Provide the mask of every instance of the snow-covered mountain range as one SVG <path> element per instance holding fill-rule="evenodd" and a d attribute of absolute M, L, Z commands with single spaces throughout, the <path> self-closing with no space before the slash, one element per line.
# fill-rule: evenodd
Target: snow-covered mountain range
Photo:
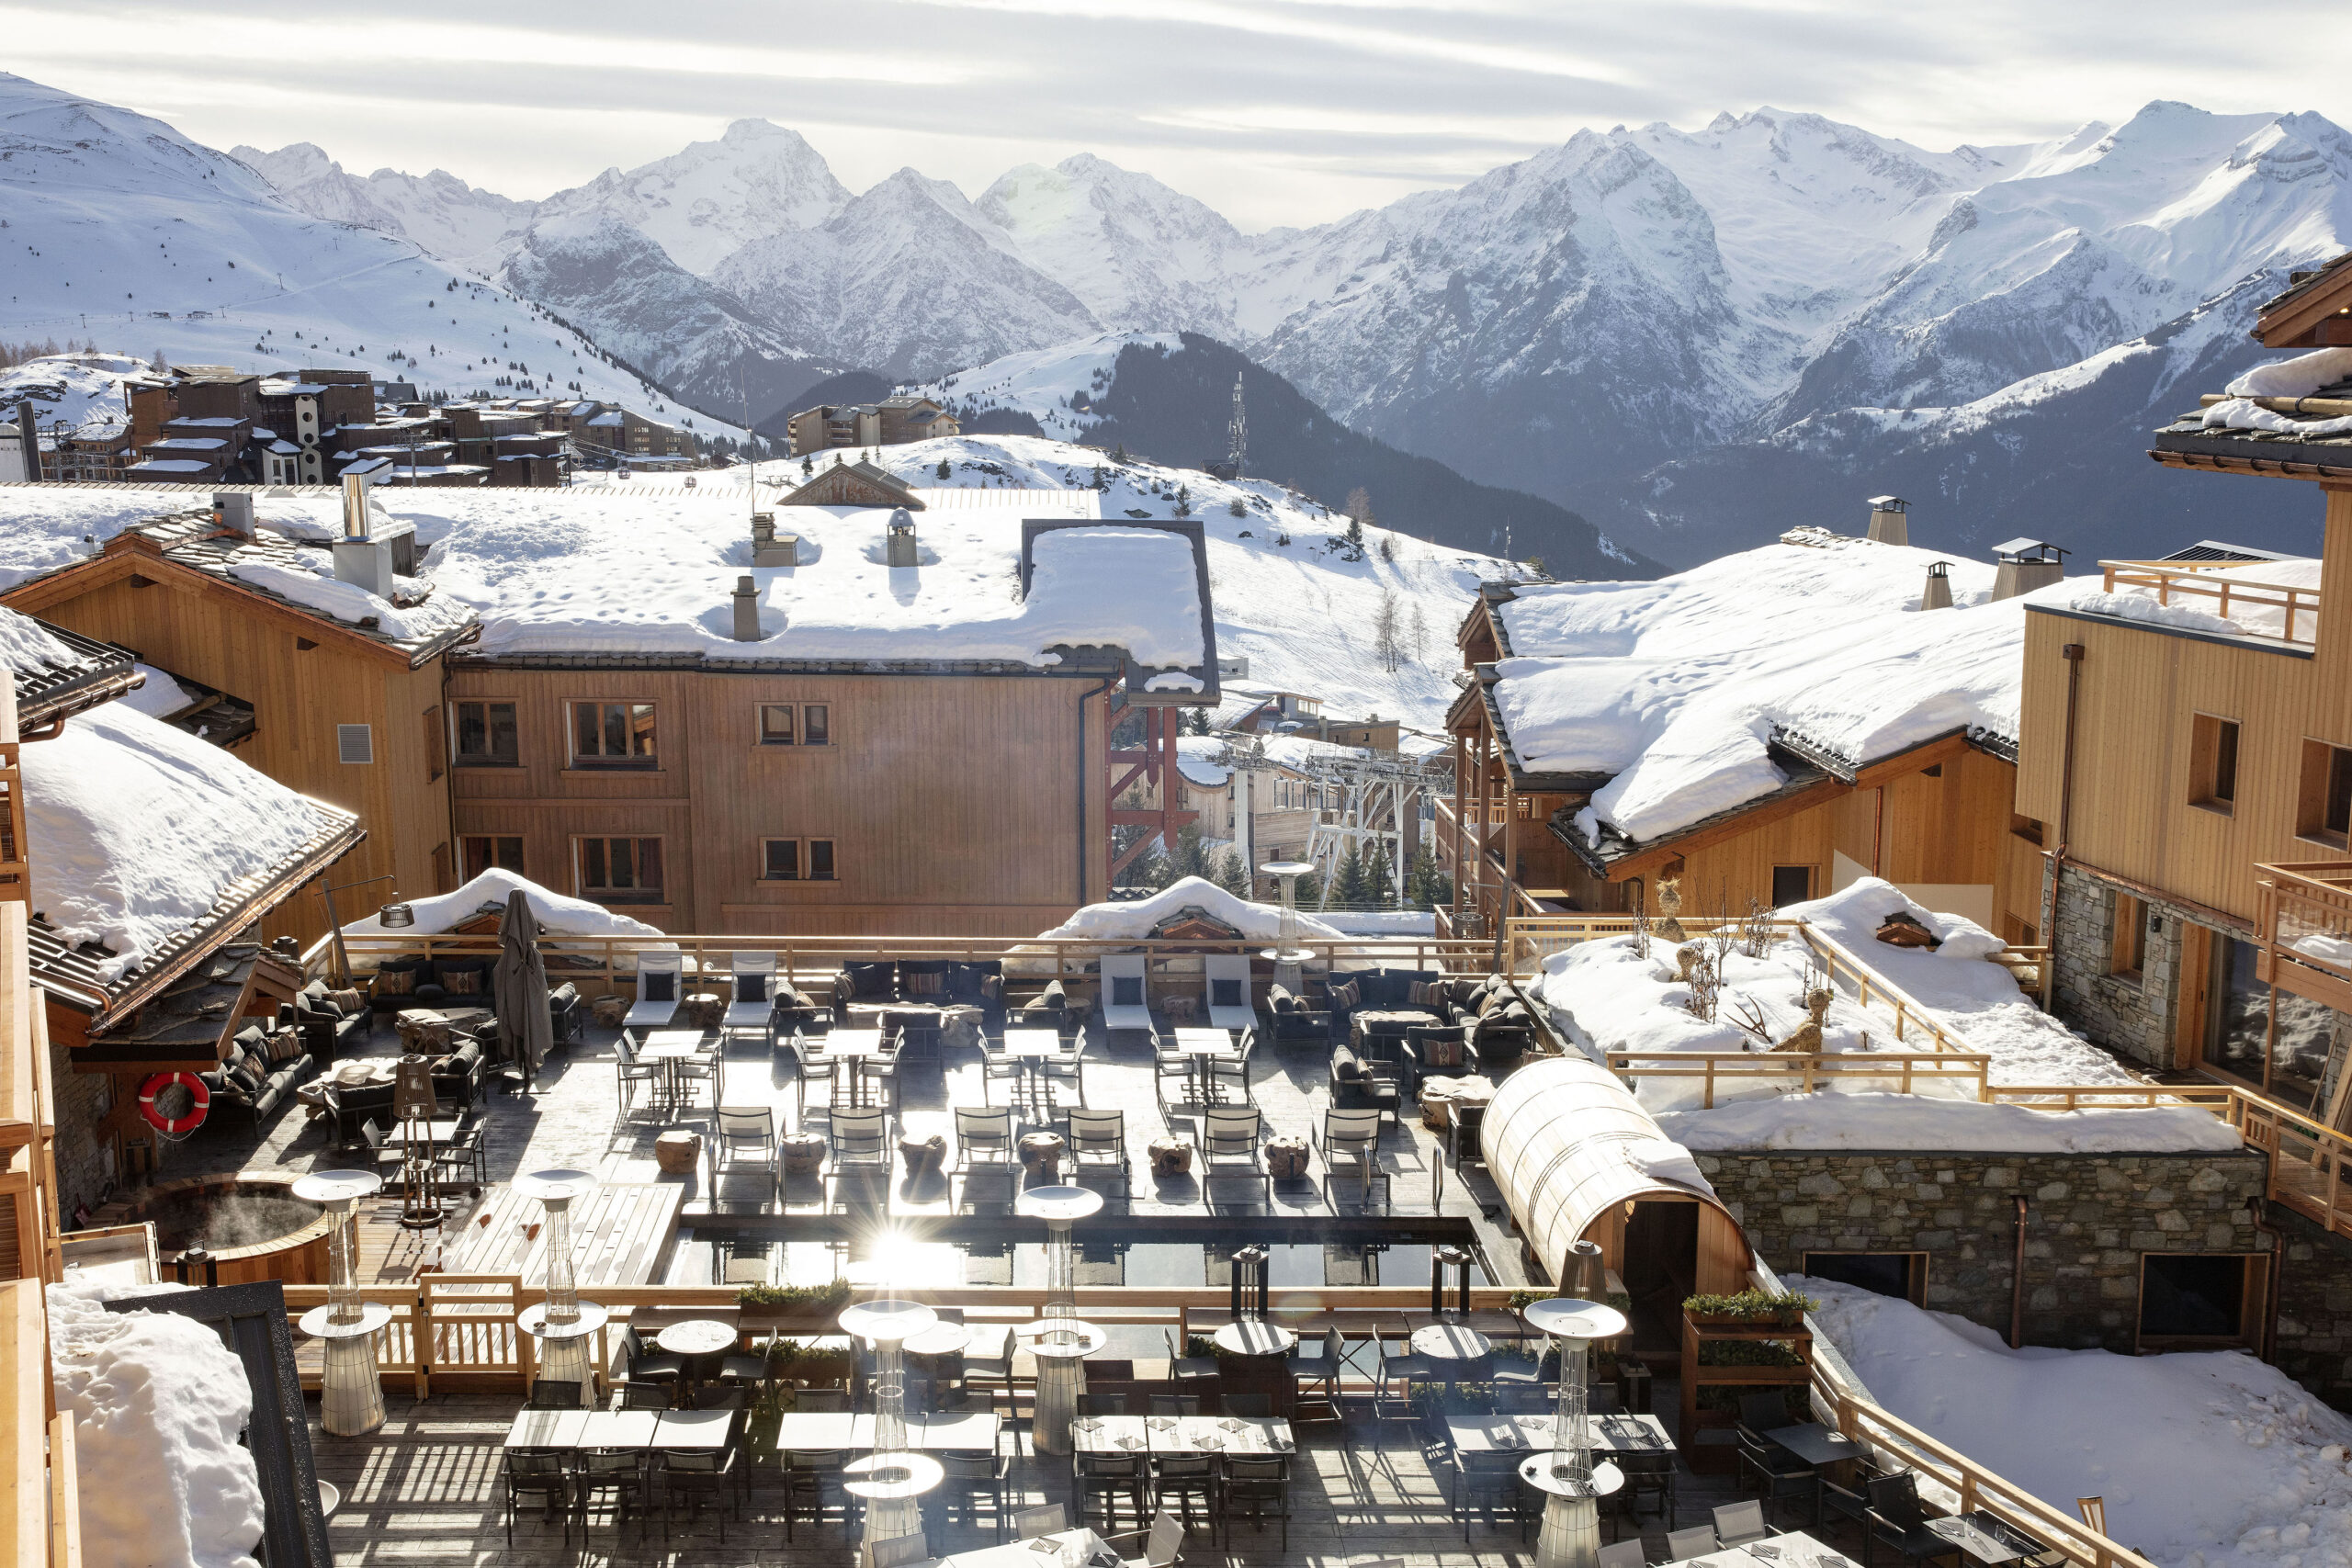
<path fill-rule="evenodd" d="M 733 428 L 674 406 L 656 386 L 544 306 L 457 266 L 408 238 L 300 210 L 246 164 L 188 141 L 164 122 L 0 73 L 0 253 L 10 259 L 0 282 L 0 337 L 17 343 L 62 339 L 101 340 L 109 350 L 272 371 L 337 364 L 457 394 L 495 389 L 563 390 L 621 401 L 654 416 L 692 421 L 702 434 L 735 434 Z M 447 202 L 437 181 L 388 183 L 371 213 L 379 216 L 404 202 L 420 223 L 431 213 L 448 233 L 460 230 L 453 207 L 489 212 L 496 198 Z M 327 179 L 314 192 L 343 191 Z"/>
<path fill-rule="evenodd" d="M 2045 405 L 2066 410 L 2058 423 L 2125 436 L 2183 396 L 2183 377 L 2243 363 L 2248 306 L 2288 269 L 2335 254 L 2352 237 L 2352 137 L 2316 114 L 2220 115 L 2158 101 L 2117 128 L 2095 123 L 2045 143 L 1929 151 L 1815 116 L 1765 108 L 1687 131 L 1661 124 L 1590 132 L 1453 189 L 1425 192 L 1330 223 L 1245 235 L 1204 203 L 1090 154 L 1011 170 L 975 199 L 908 169 L 852 196 L 798 135 L 755 120 L 635 172 L 613 171 L 524 213 L 443 175 L 327 178 L 306 148 L 259 158 L 266 171 L 303 157 L 281 189 L 309 210 L 392 225 L 423 245 L 481 246 L 527 255 L 538 213 L 596 214 L 635 228 L 803 355 L 896 378 L 928 378 L 1107 330 L 1196 331 L 1230 344 L 1284 376 L 1349 425 L 1476 476 L 1577 506 L 1630 546 L 1675 561 L 1765 536 L 1912 474 L 1964 473 L 1977 505 L 1920 519 L 1962 544 L 2018 531 L 2018 506 L 2050 507 L 2032 525 L 2102 549 L 2151 503 L 2133 474 L 2058 494 L 2027 484 L 2007 451 Z M 508 274 L 600 335 L 637 332 L 631 291 Z M 2117 378 L 2102 355 L 2136 342 L 2131 374 Z"/>

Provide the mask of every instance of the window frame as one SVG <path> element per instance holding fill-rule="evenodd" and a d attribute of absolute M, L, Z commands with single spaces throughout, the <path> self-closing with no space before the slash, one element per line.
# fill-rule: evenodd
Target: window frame
<path fill-rule="evenodd" d="M 2140 1253 L 2139 1291 L 2135 1303 L 2133 1325 L 2135 1353 L 2183 1350 L 2207 1350 L 2257 1347 L 2261 1337 L 2267 1301 L 2269 1256 L 2259 1252 L 2174 1252 L 2158 1250 Z M 2237 1331 L 2231 1336 L 2214 1336 L 2149 1334 L 2145 1328 L 2149 1260 L 2163 1258 L 2233 1258 L 2241 1265 Z"/>
<path fill-rule="evenodd" d="M 2138 985 L 2143 982 L 2147 911 L 2143 899 L 2120 890 L 2110 890 L 2110 921 L 2109 953 L 2109 976 L 2116 981 Z"/>
<path fill-rule="evenodd" d="M 576 897 L 607 906 L 665 906 L 669 903 L 666 882 L 667 860 L 664 834 L 593 833 L 571 836 L 572 876 Z M 638 865 L 641 865 L 645 844 L 656 845 L 655 854 L 662 863 L 662 880 L 648 889 L 640 880 L 634 886 L 592 886 L 588 877 L 588 845 L 603 845 L 606 874 L 609 879 L 611 844 L 621 841 L 631 842 Z M 654 897 L 612 897 L 615 893 L 629 895 L 650 891 Z"/>
<path fill-rule="evenodd" d="M 838 838 L 831 835 L 816 837 L 763 835 L 760 840 L 761 882 L 839 885 Z M 769 874 L 770 855 L 775 845 L 792 845 L 795 874 L 781 877 Z M 822 859 L 827 869 L 825 875 L 816 874 L 819 861 L 818 846 L 823 846 Z"/>
<path fill-rule="evenodd" d="M 422 714 L 422 724 L 427 768 L 427 784 L 436 783 L 445 775 L 447 766 L 444 739 L 446 731 L 443 705 L 435 703 Z"/>
<path fill-rule="evenodd" d="M 1810 863 L 1773 863 L 1770 868 L 1772 899 L 1771 908 L 1778 908 L 1788 903 L 1798 903 L 1810 901 L 1820 895 L 1815 891 L 1819 884 L 1819 866 Z M 1805 891 L 1802 897 L 1783 901 L 1778 896 L 1778 883 L 1783 872 L 1801 872 L 1805 875 Z"/>
<path fill-rule="evenodd" d="M 458 865 L 462 881 L 469 881 L 484 871 L 494 868 L 510 870 L 520 875 L 527 875 L 527 845 L 524 834 L 466 833 L 458 835 Z M 481 866 L 475 869 L 471 846 L 477 844 L 488 846 Z M 510 842 L 514 846 L 514 859 L 512 864 L 501 858 L 500 845 Z"/>
<path fill-rule="evenodd" d="M 2295 836 L 2299 840 L 2325 846 L 2340 852 L 2352 848 L 2352 747 L 2305 736 L 2301 741 L 2298 782 Z M 2331 822 L 2339 804 L 2344 807 L 2342 827 Z"/>
<path fill-rule="evenodd" d="M 837 745 L 831 725 L 832 701 L 812 702 L 798 698 L 759 702 L 754 705 L 753 745 L 757 750 L 780 749 L 832 750 Z M 780 711 L 786 716 L 789 727 L 789 739 L 771 739 L 767 718 L 771 711 Z M 824 716 L 812 725 L 811 715 Z M 811 739 L 813 734 L 823 738 Z"/>
<path fill-rule="evenodd" d="M 2221 816 L 2234 817 L 2239 769 L 2243 748 L 2243 728 L 2241 721 L 2199 710 L 2192 710 L 2189 763 L 2189 806 Z"/>
<path fill-rule="evenodd" d="M 449 718 L 448 749 L 452 768 L 520 768 L 523 764 L 520 753 L 520 700 L 499 696 L 451 698 L 448 706 Z M 494 750 L 483 753 L 468 753 L 462 750 L 466 708 L 474 707 L 483 708 L 482 728 L 486 739 L 494 733 L 489 709 L 502 706 L 513 709 L 514 760 L 500 759 Z"/>
<path fill-rule="evenodd" d="M 801 875 L 801 840 L 790 838 L 764 837 L 761 840 L 761 870 L 759 880 L 765 882 L 799 882 L 805 879 Z M 779 846 L 788 847 L 791 854 L 791 870 L 787 874 L 778 874 L 775 869 L 775 851 Z"/>
<path fill-rule="evenodd" d="M 566 743 L 571 769 L 594 772 L 659 771 L 661 764 L 659 705 L 650 699 L 578 698 L 566 700 Z M 612 716 L 610 710 L 620 710 L 632 748 L 638 738 L 635 727 L 636 710 L 644 710 L 646 750 L 641 756 L 633 750 L 625 755 L 612 755 L 600 751 L 583 753 L 580 749 L 581 730 L 577 716 L 582 708 L 598 708 L 596 733 L 600 746 L 608 736 Z"/>

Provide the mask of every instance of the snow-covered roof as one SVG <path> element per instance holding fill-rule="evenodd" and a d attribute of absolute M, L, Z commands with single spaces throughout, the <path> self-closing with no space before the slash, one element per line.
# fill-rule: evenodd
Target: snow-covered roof
<path fill-rule="evenodd" d="M 359 838 L 356 819 L 349 813 L 300 795 L 221 750 L 119 702 L 67 718 L 56 738 L 23 746 L 21 756 L 36 929 L 35 968 L 92 1004 L 166 975 L 247 925 Z"/>
<path fill-rule="evenodd" d="M 14 611 L 0 610 L 0 664 L 13 675 L 19 734 L 40 729 L 65 715 L 110 699 L 130 689 L 138 671 L 130 651 L 37 620 Z"/>
<path fill-rule="evenodd" d="M 1281 909 L 1279 906 L 1247 900 L 1202 878 L 1189 875 L 1144 899 L 1086 905 L 1059 925 L 1039 934 L 1043 939 L 1070 941 L 1142 941 L 1159 922 L 1193 907 L 1238 931 L 1245 940 L 1273 942 L 1280 934 Z M 1331 940 L 1343 934 L 1315 917 L 1302 912 L 1297 917 L 1299 935 L 1313 940 Z"/>
<path fill-rule="evenodd" d="M 131 465 L 127 471 L 135 475 L 158 476 L 210 472 L 213 467 L 210 463 L 195 459 L 149 459 Z"/>
<path fill-rule="evenodd" d="M 1775 742 L 1788 738 L 1842 773 L 1955 731 L 2013 746 L 2018 728 L 2025 605 L 2082 592 L 2080 581 L 1990 603 L 1993 568 L 1964 560 L 1951 564 L 1952 610 L 1917 609 L 1933 551 L 1826 536 L 1824 545 L 1778 544 L 1735 554 L 1659 581 L 1521 586 L 1493 609 L 1506 649 L 1484 692 L 1517 773 L 1596 784 L 1581 831 L 1607 829 L 1642 844 L 1782 791 L 1792 776 Z"/>
<path fill-rule="evenodd" d="M 558 894 L 514 873 L 500 868 L 490 868 L 447 895 L 407 900 L 414 923 L 402 931 L 419 936 L 447 931 L 480 912 L 485 905 L 503 906 L 514 891 L 523 891 L 536 919 L 551 934 L 650 938 L 662 937 L 659 929 L 591 902 Z M 388 934 L 377 913 L 346 922 L 342 928 L 347 936 Z"/>

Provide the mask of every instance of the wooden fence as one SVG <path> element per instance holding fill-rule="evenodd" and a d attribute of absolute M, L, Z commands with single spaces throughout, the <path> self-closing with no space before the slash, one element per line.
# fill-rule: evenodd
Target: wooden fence
<path fill-rule="evenodd" d="M 2102 560 L 2105 591 L 2111 593 L 2120 588 L 2145 590 L 2162 605 L 2182 604 L 2233 622 L 2242 634 L 2308 644 L 2315 639 L 2322 594 L 2316 587 L 2253 581 L 2223 569 L 2245 564 L 2228 562 L 2192 563 L 2119 560 Z"/>
<path fill-rule="evenodd" d="M 653 952 L 683 953 L 687 978 L 729 976 L 738 953 L 775 954 L 779 974 L 805 986 L 826 986 L 846 963 L 896 960 L 1003 962 L 1009 985 L 1039 987 L 1058 979 L 1069 988 L 1095 982 L 1103 955 L 1143 953 L 1152 996 L 1204 994 L 1203 959 L 1210 955 L 1250 956 L 1261 986 L 1273 967 L 1259 954 L 1272 943 L 1262 940 L 1230 942 L 1012 938 L 847 936 L 712 936 L 613 937 L 548 935 L 537 942 L 551 983 L 570 982 L 592 996 L 634 989 L 639 955 Z M 1494 949 L 1486 942 L 1408 936 L 1301 940 L 1311 971 L 1378 964 L 1465 976 L 1488 974 Z M 346 934 L 343 944 L 353 972 L 363 976 L 396 958 L 497 958 L 499 937 L 399 932 Z M 319 939 L 303 956 L 309 977 L 333 977 L 339 963 L 332 935 Z"/>

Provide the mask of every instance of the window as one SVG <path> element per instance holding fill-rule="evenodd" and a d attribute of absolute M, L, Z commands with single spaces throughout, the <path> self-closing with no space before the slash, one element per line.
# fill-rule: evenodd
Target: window
<path fill-rule="evenodd" d="M 519 766 L 519 741 L 515 704 L 508 702 L 461 701 L 456 704 L 456 764 L 459 766 Z"/>
<path fill-rule="evenodd" d="M 2146 917 L 2144 907 L 2138 898 L 2119 892 L 2111 895 L 2112 909 L 2110 938 L 2109 973 L 2116 977 L 2138 981 L 2142 974 Z"/>
<path fill-rule="evenodd" d="M 2253 1283 L 2259 1278 L 2255 1256 L 2236 1254 L 2143 1254 L 2138 1336 L 2143 1348 L 2162 1341 L 2244 1341 L 2250 1338 L 2255 1314 L 2248 1310 Z"/>
<path fill-rule="evenodd" d="M 761 704 L 759 742 L 762 746 L 790 746 L 822 747 L 830 744 L 829 705 Z"/>
<path fill-rule="evenodd" d="M 650 768 L 656 765 L 653 705 L 646 703 L 575 702 L 571 705 L 572 722 L 572 761 L 575 767 L 618 768 Z"/>
<path fill-rule="evenodd" d="M 662 840 L 658 838 L 597 837 L 578 840 L 578 882 L 580 895 L 603 903 L 663 903 Z"/>
<path fill-rule="evenodd" d="M 1827 1253 L 1809 1252 L 1803 1255 L 1803 1272 L 1807 1276 L 1828 1280 L 1917 1304 L 1923 1303 L 1928 1256 L 1926 1252 L 1880 1253 Z"/>
<path fill-rule="evenodd" d="M 2038 847 L 2044 843 L 2043 825 L 2041 820 L 2013 813 L 2010 819 L 2010 831 L 2016 836 Z"/>
<path fill-rule="evenodd" d="M 427 761 L 427 784 L 440 780 L 444 773 L 445 743 L 441 707 L 437 705 L 423 712 L 424 751 Z"/>
<path fill-rule="evenodd" d="M 1810 865 L 1777 865 L 1772 868 L 1771 902 L 1775 908 L 1809 900 L 1814 897 L 1813 886 L 1814 867 Z"/>
<path fill-rule="evenodd" d="M 520 836 L 463 836 L 460 841 L 464 879 L 469 881 L 493 867 L 525 874 L 524 842 Z"/>
<path fill-rule="evenodd" d="M 2298 807 L 2297 836 L 2341 850 L 2352 847 L 2352 749 L 2308 739 L 2303 742 Z"/>
<path fill-rule="evenodd" d="M 763 880 L 835 881 L 834 840 L 765 839 L 762 840 L 763 860 Z"/>
<path fill-rule="evenodd" d="M 2199 713 L 2193 716 L 2189 803 L 2226 815 L 2233 813 L 2235 795 L 2240 727 L 2237 722 Z"/>

